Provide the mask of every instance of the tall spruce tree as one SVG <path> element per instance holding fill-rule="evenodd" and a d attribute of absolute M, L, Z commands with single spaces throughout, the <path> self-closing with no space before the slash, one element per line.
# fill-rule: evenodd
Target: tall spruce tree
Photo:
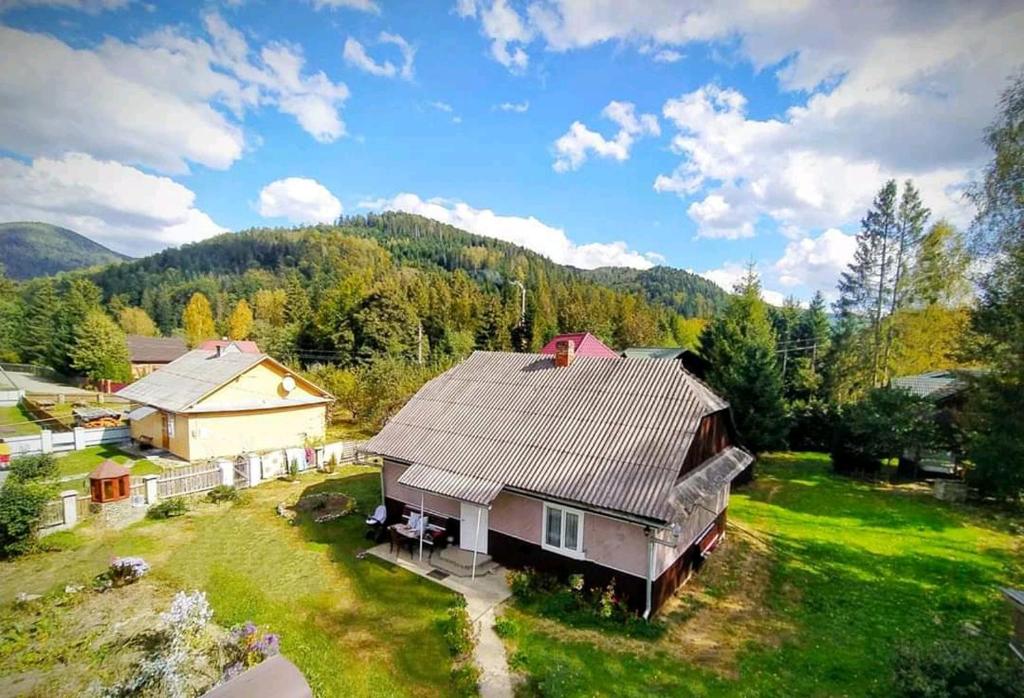
<path fill-rule="evenodd" d="M 783 446 L 787 431 L 787 419 L 782 390 L 782 378 L 776 352 L 776 337 L 769 318 L 767 305 L 761 297 L 760 281 L 751 267 L 744 279 L 737 285 L 723 312 L 710 322 L 700 339 L 703 351 L 711 366 L 706 380 L 729 400 L 741 440 L 756 453 Z"/>
<path fill-rule="evenodd" d="M 70 350 L 68 359 L 71 368 L 93 380 L 108 379 L 125 382 L 131 378 L 131 373 L 128 350 L 124 333 L 117 324 L 101 310 L 95 309 L 88 312 L 74 330 L 75 341 Z"/>

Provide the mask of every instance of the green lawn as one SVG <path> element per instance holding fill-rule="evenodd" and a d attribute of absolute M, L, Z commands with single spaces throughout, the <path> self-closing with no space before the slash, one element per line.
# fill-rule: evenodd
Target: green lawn
<path fill-rule="evenodd" d="M 131 461 L 131 457 L 113 445 L 105 444 L 66 453 L 56 458 L 59 469 L 59 476 L 64 477 L 74 475 L 86 475 L 107 459 L 118 463 L 128 465 Z M 138 473 L 133 467 L 132 474 L 148 474 L 146 473 Z"/>
<path fill-rule="evenodd" d="M 1009 616 L 998 587 L 1024 584 L 1024 551 L 1021 546 L 1021 521 L 993 513 L 939 503 L 918 488 L 872 485 L 832 476 L 827 457 L 817 454 L 775 454 L 760 460 L 758 480 L 733 494 L 729 519 L 735 524 L 723 546 L 664 614 L 669 630 L 658 642 L 628 640 L 576 629 L 517 610 L 509 611 L 519 630 L 508 642 L 514 661 L 544 694 L 573 696 L 596 695 L 639 696 L 661 693 L 684 696 L 891 696 L 893 655 L 899 644 L 958 636 L 969 621 L 992 635 L 1009 637 Z"/>
<path fill-rule="evenodd" d="M 40 429 L 35 423 L 31 421 L 31 416 L 21 405 L 9 407 L 0 407 L 0 437 L 9 436 L 22 436 L 35 434 L 39 433 Z"/>
<path fill-rule="evenodd" d="M 379 473 L 375 469 L 351 466 L 328 478 L 308 476 L 296 484 L 275 481 L 249 491 L 246 502 L 234 505 L 202 505 L 182 519 L 142 522 L 120 532 L 76 531 L 77 544 L 62 552 L 37 554 L 12 563 L 0 563 L 0 667 L 0 677 L 12 670 L 49 672 L 57 688 L 62 668 L 46 661 L 40 666 L 27 665 L 3 647 L 14 636 L 3 619 L 13 597 L 20 591 L 39 593 L 99 573 L 114 555 L 139 554 L 154 566 L 148 581 L 167 589 L 205 589 L 215 610 L 215 620 L 226 627 L 249 620 L 281 635 L 282 652 L 298 665 L 319 696 L 450 695 L 451 660 L 440 627 L 455 596 L 441 587 L 374 558 L 356 559 L 356 552 L 368 546 L 359 513 L 323 525 L 303 519 L 290 526 L 274 510 L 277 503 L 302 491 L 338 490 L 357 497 L 360 512 L 372 510 L 379 500 Z M 116 647 L 91 647 L 84 657 L 68 652 L 61 661 L 96 662 Z M 40 649 L 37 654 L 44 659 L 50 655 Z"/>

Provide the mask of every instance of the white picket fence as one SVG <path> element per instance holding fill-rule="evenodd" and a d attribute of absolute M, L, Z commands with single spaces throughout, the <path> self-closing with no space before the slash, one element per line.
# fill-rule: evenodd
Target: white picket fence
<path fill-rule="evenodd" d="M 10 446 L 11 456 L 32 455 L 43 453 L 58 453 L 83 449 L 100 444 L 122 442 L 130 439 L 130 427 L 121 427 L 89 428 L 77 427 L 69 432 L 53 432 L 49 430 L 43 430 L 38 434 L 14 437 L 5 437 L 4 442 Z"/>
<path fill-rule="evenodd" d="M 324 465 L 333 457 L 337 464 L 358 462 L 359 450 L 364 442 L 334 442 L 314 450 L 314 457 L 311 462 L 306 456 L 305 449 L 289 449 L 256 455 L 252 454 L 233 459 L 222 459 L 208 463 L 182 466 L 165 470 L 161 475 L 131 476 L 130 501 L 133 507 L 149 507 L 161 500 L 206 492 L 220 485 L 243 487 L 257 486 L 287 473 L 289 460 L 298 460 L 300 450 L 303 457 L 301 470 L 310 470 Z M 89 496 L 69 491 L 61 493 L 60 498 L 45 505 L 39 528 L 40 535 L 46 535 L 55 531 L 71 528 L 95 512 Z M 117 431 L 109 429 L 92 431 Z"/>

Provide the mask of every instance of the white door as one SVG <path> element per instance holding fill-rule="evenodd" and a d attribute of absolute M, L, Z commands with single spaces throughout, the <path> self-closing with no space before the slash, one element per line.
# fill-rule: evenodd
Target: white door
<path fill-rule="evenodd" d="M 488 509 L 461 501 L 460 548 L 469 551 L 475 550 L 479 553 L 487 554 Z"/>

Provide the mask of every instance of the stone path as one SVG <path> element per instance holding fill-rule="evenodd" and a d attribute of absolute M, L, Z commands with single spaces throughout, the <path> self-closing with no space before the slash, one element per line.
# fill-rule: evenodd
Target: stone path
<path fill-rule="evenodd" d="M 479 690 L 482 698 L 509 698 L 513 697 L 512 684 L 504 644 L 494 631 L 495 610 L 512 595 L 505 581 L 503 568 L 499 567 L 492 572 L 473 579 L 450 576 L 440 580 L 426 575 L 433 569 L 426 558 L 422 561 L 390 553 L 388 544 L 381 544 L 366 552 L 460 593 L 466 598 L 468 615 L 476 630 L 476 641 L 474 649 L 474 659 L 480 670 Z"/>

